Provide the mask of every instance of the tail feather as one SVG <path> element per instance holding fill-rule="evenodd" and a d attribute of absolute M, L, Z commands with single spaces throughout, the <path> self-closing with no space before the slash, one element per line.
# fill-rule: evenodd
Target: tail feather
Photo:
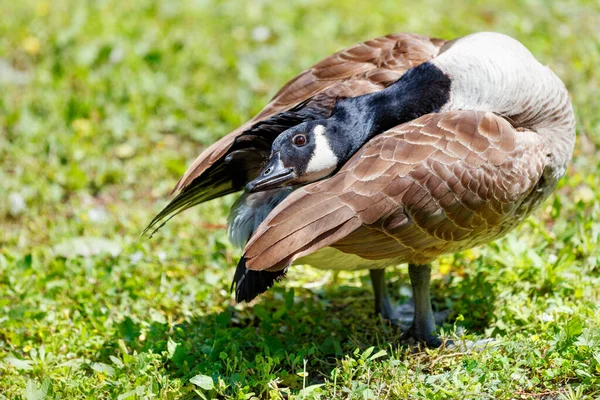
<path fill-rule="evenodd" d="M 287 268 L 277 271 L 257 271 L 246 269 L 246 258 L 242 257 L 237 266 L 231 286 L 232 292 L 235 287 L 235 297 L 237 302 L 249 302 L 273 286 L 275 282 L 283 279 L 287 271 Z"/>
<path fill-rule="evenodd" d="M 210 167 L 203 179 L 198 181 L 198 184 L 190 186 L 182 191 L 158 214 L 153 219 L 147 227 L 143 230 L 142 235 L 146 234 L 148 231 L 152 231 L 150 237 L 164 225 L 169 220 L 178 214 L 200 203 L 240 190 L 243 186 L 241 185 L 235 186 L 226 173 L 227 164 L 219 163 Z"/>
<path fill-rule="evenodd" d="M 275 115 L 263 121 L 258 122 L 235 138 L 234 143 L 230 145 L 226 153 L 203 172 L 191 180 L 187 176 L 186 181 L 177 183 L 174 191 L 180 188 L 179 192 L 160 213 L 156 215 L 141 235 L 151 231 L 151 237 L 169 220 L 178 214 L 201 203 L 232 193 L 242 190 L 247 183 L 256 177 L 268 159 L 274 139 L 283 131 L 302 122 L 330 115 L 333 105 L 326 102 L 318 103 L 307 106 L 305 102 L 290 110 Z"/>

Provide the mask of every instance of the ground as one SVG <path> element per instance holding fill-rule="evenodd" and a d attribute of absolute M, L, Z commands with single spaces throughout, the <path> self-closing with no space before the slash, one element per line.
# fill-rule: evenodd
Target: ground
<path fill-rule="evenodd" d="M 291 398 L 583 399 L 600 397 L 600 170 L 597 147 L 600 143 L 600 73 L 600 6 L 594 1 L 493 0 L 488 2 L 431 0 L 423 1 L 250 1 L 186 0 L 181 2 L 30 0 L 0 3 L 0 335 L 0 399 L 79 398 Z M 360 41 L 398 30 L 449 38 L 486 29 L 514 35 L 564 80 L 574 100 L 578 138 L 573 162 L 555 194 L 513 233 L 495 243 L 439 259 L 434 265 L 432 289 L 436 310 L 450 310 L 441 336 L 461 340 L 495 339 L 489 346 L 475 351 L 460 347 L 432 351 L 397 345 L 400 333 L 373 315 L 370 283 L 366 272 L 331 274 L 304 267 L 292 268 L 288 278 L 251 305 L 235 305 L 228 288 L 240 251 L 229 244 L 225 228 L 227 211 L 235 196 L 207 203 L 173 219 L 152 240 L 138 235 L 165 203 L 168 192 L 201 149 L 253 116 L 287 80 L 330 53 Z M 406 265 L 388 268 L 388 281 L 395 300 L 402 304 L 410 298 Z"/>

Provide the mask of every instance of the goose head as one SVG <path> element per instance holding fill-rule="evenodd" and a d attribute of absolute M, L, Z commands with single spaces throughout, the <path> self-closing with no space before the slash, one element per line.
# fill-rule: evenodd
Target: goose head
<path fill-rule="evenodd" d="M 408 71 L 393 85 L 379 92 L 338 101 L 330 117 L 326 119 L 307 121 L 293 127 L 280 134 L 273 143 L 269 160 L 259 175 L 245 187 L 251 193 L 314 182 L 330 176 L 343 166 L 359 148 L 374 136 L 395 126 L 431 112 L 438 112 L 449 101 L 451 84 L 449 77 L 434 64 L 426 62 Z"/>
<path fill-rule="evenodd" d="M 330 120 L 317 120 L 305 122 L 287 130 L 278 136 L 273 143 L 270 157 L 267 163 L 258 176 L 246 186 L 246 190 L 250 193 L 307 183 L 316 181 L 330 176 L 344 163 L 349 145 L 348 138 L 338 137 L 339 127 Z"/>

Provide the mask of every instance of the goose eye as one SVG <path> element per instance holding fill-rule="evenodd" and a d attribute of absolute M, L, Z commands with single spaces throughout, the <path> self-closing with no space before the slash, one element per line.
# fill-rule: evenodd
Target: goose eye
<path fill-rule="evenodd" d="M 299 147 L 301 147 L 305 145 L 307 143 L 307 139 L 305 135 L 303 134 L 299 134 L 295 136 L 294 136 L 292 140 L 293 144 Z"/>

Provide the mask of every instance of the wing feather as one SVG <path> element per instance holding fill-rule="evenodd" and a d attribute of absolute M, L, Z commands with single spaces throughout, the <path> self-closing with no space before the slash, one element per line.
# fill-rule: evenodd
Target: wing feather
<path fill-rule="evenodd" d="M 435 57 L 445 41 L 414 34 L 399 33 L 389 35 L 362 43 L 333 54 L 297 76 L 280 89 L 266 107 L 249 121 L 204 150 L 189 167 L 171 192 L 177 194 L 165 208 L 155 217 L 146 230 L 162 226 L 166 220 L 188 208 L 208 200 L 241 190 L 260 170 L 268 158 L 273 140 L 281 132 L 304 121 L 329 116 L 338 99 L 357 96 L 381 90 L 396 81 L 409 69 Z"/>
<path fill-rule="evenodd" d="M 427 262 L 445 252 L 459 250 L 492 240 L 514 227 L 535 199 L 533 194 L 545 168 L 544 147 L 537 134 L 529 131 L 517 131 L 504 119 L 492 113 L 469 111 L 454 111 L 438 114 L 430 114 L 390 130 L 371 140 L 333 177 L 298 190 L 271 212 L 246 246 L 244 255 L 248 269 L 274 271 L 286 268 L 297 259 L 328 245 L 370 260 L 392 259 L 401 262 Z M 363 190 L 372 185 L 381 190 Z M 345 235 L 339 234 L 341 226 Z"/>

